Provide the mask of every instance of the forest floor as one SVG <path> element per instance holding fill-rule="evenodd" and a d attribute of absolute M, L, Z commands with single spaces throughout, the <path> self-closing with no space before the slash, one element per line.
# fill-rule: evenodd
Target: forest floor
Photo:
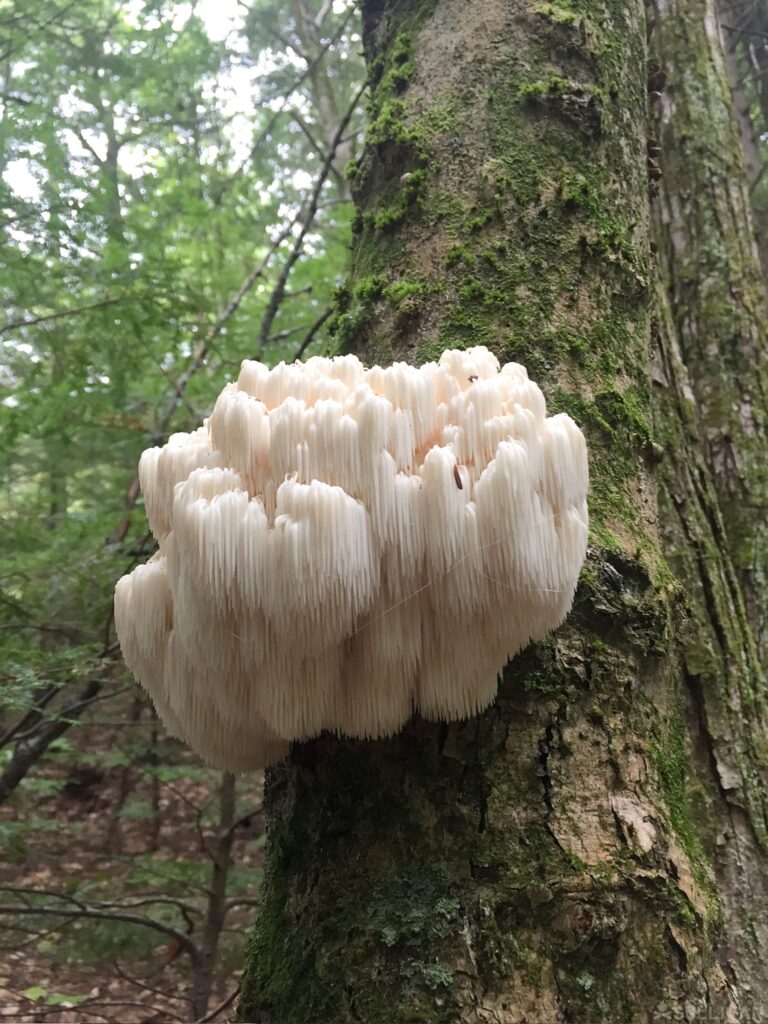
<path fill-rule="evenodd" d="M 132 904 L 129 912 L 171 925 L 197 941 L 208 899 L 207 882 L 212 867 L 211 844 L 218 832 L 220 773 L 204 768 L 171 740 L 159 740 L 164 756 L 171 750 L 175 764 L 146 757 L 150 744 L 139 743 L 123 723 L 110 730 L 99 725 L 70 729 L 69 740 L 0 809 L 0 914 L 4 915 L 0 943 L 0 1022 L 67 1024 L 114 1022 L 121 1024 L 168 1024 L 195 1019 L 188 999 L 192 978 L 190 960 L 176 940 L 150 927 L 100 917 L 54 916 L 52 909 L 104 908 L 104 903 Z M 226 1021 L 234 1015 L 239 970 L 261 878 L 263 823 L 260 809 L 262 778 L 256 775 L 237 782 L 237 816 L 247 816 L 235 830 L 227 897 L 245 901 L 230 911 L 220 941 L 215 980 L 206 1021 Z M 62 899 L 32 894 L 32 890 L 61 895 Z M 10 913 L 9 908 L 26 904 L 25 913 Z"/>

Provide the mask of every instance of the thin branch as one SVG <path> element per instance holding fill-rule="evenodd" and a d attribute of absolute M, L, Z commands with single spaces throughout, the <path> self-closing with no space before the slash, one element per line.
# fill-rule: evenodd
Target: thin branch
<path fill-rule="evenodd" d="M 241 827 L 249 825 L 252 819 L 257 815 L 262 813 L 263 807 L 261 804 L 253 808 L 239 817 L 230 825 L 226 831 L 219 839 L 225 839 L 229 837 Z"/>
<path fill-rule="evenodd" d="M 279 331 L 269 337 L 268 344 L 272 345 L 278 342 L 283 341 L 305 330 L 305 325 L 297 325 L 297 326 Z"/>
<path fill-rule="evenodd" d="M 32 738 L 46 722 L 65 720 L 68 724 L 72 724 L 72 720 L 68 717 L 66 708 L 59 712 L 53 712 L 49 715 L 39 715 L 38 720 L 24 732 L 18 732 L 15 727 L 7 731 L 13 733 L 12 738 L 19 742 L 23 742 Z M 112 699 L 117 696 L 135 689 L 134 684 L 130 684 L 107 693 L 100 693 L 91 698 L 80 701 L 76 706 L 78 713 L 77 718 L 90 705 Z M 0 740 L 0 749 L 9 742 L 5 734 Z M 113 724 L 124 726 L 132 724 L 121 720 Z M 64 687 L 56 687 L 54 696 L 62 691 Z M 23 725 L 24 718 L 18 724 Z M 25 718 L 34 712 L 29 712 Z M 90 724 L 96 724 L 92 719 Z M 148 723 L 136 723 L 140 724 L 150 724 Z"/>
<path fill-rule="evenodd" d="M 155 441 L 163 440 L 172 417 L 182 398 L 191 379 L 205 362 L 212 344 L 239 307 L 246 295 L 266 270 L 272 257 L 291 233 L 295 225 L 300 223 L 302 227 L 296 237 L 291 255 L 281 274 L 281 278 L 271 296 L 270 308 L 275 307 L 262 324 L 262 336 L 268 340 L 270 327 L 282 299 L 288 275 L 300 252 L 303 241 L 313 221 L 321 191 L 332 166 L 336 150 L 366 85 L 364 83 L 356 94 L 336 133 L 310 196 L 295 215 L 276 236 L 264 257 L 244 280 L 239 288 L 197 347 L 190 363 L 177 381 L 173 395 L 159 419 L 154 434 Z"/>
<path fill-rule="evenodd" d="M 35 1005 L 34 1012 L 36 1016 L 44 1016 L 55 1013 L 70 1012 L 84 1013 L 89 1016 L 100 1017 L 106 1021 L 111 1018 L 100 1012 L 95 1008 L 118 1007 L 132 1007 L 155 1013 L 159 1016 L 168 1016 L 176 1021 L 183 1022 L 184 1018 L 180 1017 L 171 1011 L 141 1002 L 126 1000 L 108 1000 L 94 999 L 76 1003 L 69 1007 L 65 1007 L 60 1004 L 56 1006 L 42 1007 Z M 19 1016 L 28 1016 L 30 1011 L 21 1009 L 18 1013 L 8 1014 L 4 1012 L 3 1019 L 13 1019 Z M 177 998 L 169 995 L 165 998 Z"/>
<path fill-rule="evenodd" d="M 158 904 L 172 906 L 191 915 L 201 914 L 201 909 L 175 897 L 162 896 L 146 896 L 124 901 L 99 901 L 97 909 L 109 910 L 114 909 L 121 910 L 125 909 L 130 910 L 140 907 Z"/>
<path fill-rule="evenodd" d="M 60 894 L 50 894 L 43 890 L 28 889 L 24 895 L 53 895 L 57 898 L 72 904 L 74 908 L 35 907 L 27 903 L 20 905 L 0 905 L 0 915 L 10 915 L 27 914 L 35 916 L 39 915 L 65 918 L 78 918 L 108 921 L 118 921 L 148 928 L 175 940 L 181 948 L 185 950 L 196 964 L 200 954 L 197 946 L 187 934 L 169 925 L 141 915 L 113 910 L 101 910 L 90 907 L 73 898 Z M 23 896 L 15 887 L 0 886 L 0 890 Z"/>
<path fill-rule="evenodd" d="M 294 357 L 295 361 L 301 359 L 320 328 L 329 318 L 332 314 L 334 308 L 330 306 L 323 311 L 310 328 L 302 342 Z"/>
<path fill-rule="evenodd" d="M 35 699 L 31 708 L 13 725 L 8 728 L 0 737 L 0 749 L 9 744 L 23 729 L 28 727 L 30 721 L 37 721 L 41 716 L 41 712 L 60 691 L 61 687 L 55 684 L 51 684 Z"/>
<path fill-rule="evenodd" d="M 749 193 L 752 195 L 762 180 L 768 167 L 768 162 L 763 162 L 759 171 L 749 186 Z"/>
<path fill-rule="evenodd" d="M 274 240 L 265 256 L 248 275 L 232 298 L 196 348 L 191 361 L 176 383 L 173 395 L 158 420 L 154 434 L 155 440 L 163 440 L 172 417 L 181 401 L 191 379 L 203 365 L 213 342 L 219 335 L 229 319 L 236 312 L 245 296 L 264 273 L 272 257 L 289 234 L 296 220 L 287 224 Z"/>
<path fill-rule="evenodd" d="M 149 984 L 141 979 L 135 978 L 126 971 L 120 964 L 118 960 L 114 960 L 113 966 L 117 974 L 123 979 L 133 986 L 160 996 L 164 998 L 169 998 L 168 993 Z M 175 995 L 171 997 L 191 1004 L 191 997 L 183 995 Z"/>
<path fill-rule="evenodd" d="M 282 33 L 281 33 L 272 25 L 267 23 L 266 18 L 260 18 L 262 26 L 267 32 L 281 43 L 284 49 L 293 51 L 305 64 L 311 64 L 310 59 L 302 50 L 298 44 Z"/>
<path fill-rule="evenodd" d="M 314 20 L 315 28 L 319 31 L 322 26 L 324 20 L 331 8 L 333 0 L 324 0 Z"/>
<path fill-rule="evenodd" d="M 0 327 L 0 334 L 21 327 L 27 327 L 68 317 L 92 310 L 103 308 L 125 302 L 140 301 L 145 301 L 147 296 L 126 295 L 118 298 L 108 299 L 92 304 L 61 311 L 56 313 L 44 315 L 24 320 L 13 321 Z"/>
<path fill-rule="evenodd" d="M 322 160 L 325 154 L 323 148 L 314 137 L 308 124 L 299 111 L 292 107 L 288 112 L 291 118 L 299 127 L 307 139 L 311 147 Z"/>
<path fill-rule="evenodd" d="M 103 168 L 105 162 L 84 135 L 81 129 L 77 128 L 73 130 L 75 135 L 81 144 L 93 157 L 100 168 Z"/>
<path fill-rule="evenodd" d="M 320 196 L 328 175 L 332 168 L 336 153 L 348 124 L 367 85 L 365 82 L 356 92 L 335 133 L 309 199 L 304 205 L 301 217 L 301 229 L 295 237 L 291 251 L 281 270 L 279 277 L 272 291 L 262 323 L 257 353 L 261 354 L 268 342 L 274 320 L 284 296 L 287 282 L 292 269 L 302 253 L 304 240 L 314 221 Z"/>
<path fill-rule="evenodd" d="M 64 733 L 70 727 L 72 720 L 78 718 L 93 697 L 99 693 L 103 684 L 102 680 L 94 679 L 89 681 L 81 693 L 80 699 L 75 703 L 68 706 L 60 712 L 61 717 L 56 720 L 47 719 L 36 733 L 36 737 L 31 743 L 17 748 L 12 758 L 6 765 L 0 777 L 0 803 L 9 796 L 23 779 L 31 768 L 52 742 Z"/>
<path fill-rule="evenodd" d="M 226 998 L 212 1010 L 202 1017 L 197 1018 L 194 1024 L 208 1024 L 215 1019 L 215 1017 L 233 1003 L 240 992 L 241 985 L 239 983 L 231 994 Z"/>
<path fill-rule="evenodd" d="M 248 161 L 252 159 L 254 155 L 262 144 L 272 132 L 276 123 L 282 115 L 286 113 L 286 105 L 295 91 L 311 76 L 319 65 L 326 53 L 341 37 L 353 15 L 355 8 L 352 4 L 334 33 L 320 49 L 314 60 L 288 88 L 282 95 L 280 105 L 252 145 L 248 155 L 238 166 L 231 177 L 236 180 Z"/>
<path fill-rule="evenodd" d="M 283 294 L 285 299 L 291 299 L 313 292 L 313 285 L 309 284 L 294 291 L 287 291 Z"/>
<path fill-rule="evenodd" d="M 44 29 L 55 22 L 57 18 L 59 18 L 66 14 L 69 10 L 75 6 L 77 0 L 72 0 L 72 2 L 65 4 L 63 8 L 57 9 L 48 21 L 38 22 L 31 18 L 33 26 L 37 29 Z M 0 53 L 0 61 L 4 61 L 14 54 L 14 50 L 13 43 Z M 23 41 L 26 42 L 31 33 L 28 30 L 23 33 Z"/>

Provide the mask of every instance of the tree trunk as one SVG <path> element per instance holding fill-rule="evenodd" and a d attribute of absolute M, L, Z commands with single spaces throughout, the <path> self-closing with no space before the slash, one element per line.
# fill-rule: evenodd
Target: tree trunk
<path fill-rule="evenodd" d="M 768 646 L 768 368 L 766 296 L 751 224 L 748 182 L 735 124 L 729 110 L 728 79 L 712 6 L 699 0 L 673 0 L 656 6 L 656 28 L 650 39 L 657 68 L 669 67 L 668 84 L 655 109 L 664 170 L 653 223 L 659 262 L 658 338 L 654 361 L 659 430 L 665 438 L 661 513 L 669 562 L 684 586 L 690 623 L 680 632 L 688 722 L 697 777 L 696 802 L 704 822 L 701 839 L 715 871 L 724 920 L 718 948 L 744 1020 L 762 1020 L 768 1003 L 768 973 L 764 955 L 768 938 L 768 875 L 765 779 L 767 723 L 764 668 Z"/>
<path fill-rule="evenodd" d="M 766 208 L 763 182 L 766 166 L 762 151 L 765 129 L 768 124 L 768 50 L 767 45 L 768 11 L 763 0 L 720 0 L 717 5 L 724 39 L 726 64 L 733 94 L 733 107 L 739 131 L 755 225 L 755 233 L 764 276 L 768 279 L 768 212 Z"/>
<path fill-rule="evenodd" d="M 697 202 L 682 204 L 684 148 L 696 118 L 664 108 L 660 133 L 675 162 L 656 202 L 654 232 L 660 274 L 650 258 L 647 137 L 659 133 L 659 97 L 648 122 L 646 11 L 641 0 L 542 3 L 538 0 L 369 0 L 363 5 L 364 42 L 373 88 L 366 150 L 352 176 L 359 212 L 351 278 L 336 320 L 341 344 L 373 361 L 434 359 L 446 347 L 486 344 L 504 361 L 521 361 L 547 394 L 550 412 L 569 411 L 588 435 L 591 460 L 591 546 L 572 614 L 549 642 L 532 645 L 506 668 L 496 703 L 477 719 L 448 725 L 415 719 L 393 739 L 365 743 L 328 736 L 294 747 L 289 761 L 269 773 L 265 798 L 269 824 L 264 899 L 248 955 L 240 1013 L 243 1021 L 286 1022 L 627 1022 L 755 1020 L 768 1001 L 768 972 L 758 956 L 765 920 L 764 684 L 755 647 L 761 602 L 753 552 L 760 551 L 762 394 L 743 371 L 746 351 L 760 364 L 760 302 L 743 180 L 727 194 L 713 161 L 695 182 Z M 682 69 L 669 103 L 691 106 L 699 90 L 725 81 L 710 0 L 664 3 L 650 36 L 658 56 Z M 728 149 L 728 175 L 743 175 L 736 136 L 721 123 L 730 113 L 721 95 L 695 116 L 714 122 L 694 129 Z M 726 371 L 727 398 L 715 431 L 710 374 Z M 748 473 L 721 473 L 726 423 L 728 442 Z M 695 262 L 716 238 L 724 252 L 697 280 Z M 744 399 L 759 439 L 735 422 Z M 735 301 L 736 333 L 725 331 L 723 305 Z M 727 204 L 735 231 L 707 219 Z M 682 250 L 666 213 L 679 204 Z M 685 15 L 688 35 L 671 31 Z"/>

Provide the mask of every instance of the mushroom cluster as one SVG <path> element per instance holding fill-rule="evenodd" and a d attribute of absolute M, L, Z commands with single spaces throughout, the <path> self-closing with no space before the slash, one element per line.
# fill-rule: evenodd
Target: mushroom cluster
<path fill-rule="evenodd" d="M 204 427 L 144 452 L 138 470 L 150 526 L 160 546 L 155 556 L 118 582 L 115 595 L 115 624 L 126 663 L 149 693 L 165 725 L 212 764 L 234 772 L 257 768 L 283 757 L 289 743 L 330 731 L 359 738 L 394 734 L 414 712 L 433 720 L 469 717 L 493 701 L 500 671 L 512 655 L 562 622 L 570 607 L 587 544 L 587 452 L 583 434 L 566 414 L 547 417 L 543 394 L 519 364 L 500 364 L 486 348 L 444 352 L 437 363 L 366 368 L 354 355 L 273 367 L 244 360 L 237 382 L 226 385 Z"/>

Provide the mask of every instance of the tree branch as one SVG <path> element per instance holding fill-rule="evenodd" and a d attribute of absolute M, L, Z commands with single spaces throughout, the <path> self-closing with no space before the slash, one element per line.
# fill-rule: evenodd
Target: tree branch
<path fill-rule="evenodd" d="M 106 299 L 96 303 L 44 315 L 24 320 L 18 320 L 10 322 L 0 327 L 0 334 L 21 327 L 27 327 L 76 315 L 93 310 L 103 308 L 125 302 L 145 301 L 148 296 L 123 296 L 111 299 Z"/>
<path fill-rule="evenodd" d="M 307 349 L 312 342 L 317 332 L 320 328 L 329 318 L 332 314 L 334 308 L 330 306 L 323 311 L 310 328 L 302 342 L 294 357 L 295 361 L 301 359 Z"/>
<path fill-rule="evenodd" d="M 45 907 L 35 907 L 27 905 L 0 905 L 0 915 L 12 915 L 22 914 L 51 916 L 65 918 L 79 918 L 120 922 L 142 926 L 158 932 L 176 941 L 180 947 L 186 951 L 195 964 L 201 955 L 197 946 L 186 933 L 163 923 L 141 915 L 114 911 L 102 911 L 85 906 L 70 898 L 57 894 L 57 898 L 66 900 L 77 905 L 74 909 Z M 0 891 L 9 891 L 8 887 L 0 886 Z M 36 890 L 26 890 L 34 895 Z"/>
<path fill-rule="evenodd" d="M 273 322 L 284 296 L 287 281 L 293 267 L 301 255 L 305 237 L 313 223 L 322 190 L 328 175 L 332 168 L 337 149 L 342 140 L 346 128 L 367 85 L 365 82 L 356 92 L 334 135 L 311 194 L 300 217 L 302 226 L 300 231 L 295 237 L 291 251 L 281 270 L 279 277 L 272 291 L 262 323 L 258 347 L 258 355 L 262 353 L 268 342 Z"/>

